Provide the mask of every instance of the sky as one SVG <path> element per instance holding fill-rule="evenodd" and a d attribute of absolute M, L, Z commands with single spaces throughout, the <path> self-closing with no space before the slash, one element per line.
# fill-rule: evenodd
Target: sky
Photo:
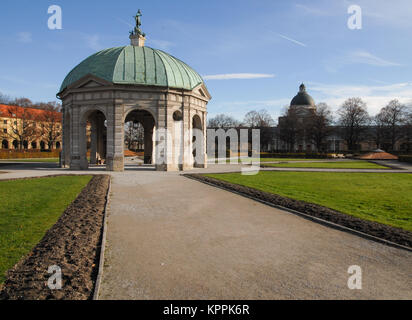
<path fill-rule="evenodd" d="M 129 44 L 129 31 L 133 29 L 134 17 L 138 8 L 142 11 L 142 29 L 146 34 L 146 46 L 163 50 L 187 63 L 203 77 L 212 97 L 208 105 L 209 118 L 223 112 L 241 120 L 248 111 L 266 109 L 276 120 L 297 92 L 303 81 L 316 103 L 327 102 L 334 111 L 349 97 L 360 97 L 366 101 L 369 113 L 374 115 L 391 100 L 397 98 L 403 103 L 412 103 L 412 0 L 298 0 L 265 0 L 151 1 L 43 0 L 1 0 L 0 5 L 0 92 L 15 97 L 25 96 L 34 101 L 53 101 L 66 74 L 85 58 L 100 50 Z M 62 8 L 62 30 L 48 29 L 48 7 L 56 4 Z M 350 29 L 347 22 L 353 14 L 347 12 L 351 5 L 358 5 L 362 14 L 362 29 Z"/>

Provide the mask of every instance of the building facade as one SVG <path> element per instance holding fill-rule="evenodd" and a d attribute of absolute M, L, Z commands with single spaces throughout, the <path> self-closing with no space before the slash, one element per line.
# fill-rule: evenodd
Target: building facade
<path fill-rule="evenodd" d="M 5 105 L 0 105 L 0 140 L 1 142 L 0 149 L 5 150 L 15 150 L 19 149 L 26 150 L 47 150 L 60 149 L 62 145 L 62 114 L 59 112 L 17 106 Z"/>

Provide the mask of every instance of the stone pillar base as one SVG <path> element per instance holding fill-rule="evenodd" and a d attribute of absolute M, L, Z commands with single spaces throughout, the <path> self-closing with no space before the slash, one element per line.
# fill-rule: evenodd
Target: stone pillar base
<path fill-rule="evenodd" d="M 106 160 L 106 170 L 109 171 L 113 171 L 120 172 L 124 171 L 124 160 L 123 156 L 119 156 L 111 157 L 108 156 Z"/>
<path fill-rule="evenodd" d="M 179 171 L 179 166 L 174 164 L 156 164 L 155 167 L 156 171 Z"/>

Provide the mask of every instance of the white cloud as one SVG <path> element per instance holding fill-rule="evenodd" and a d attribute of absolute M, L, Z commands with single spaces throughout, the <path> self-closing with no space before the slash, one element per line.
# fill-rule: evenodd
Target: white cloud
<path fill-rule="evenodd" d="M 291 98 L 280 98 L 282 99 L 262 100 L 238 101 L 214 102 L 208 107 L 208 116 L 209 118 L 213 117 L 218 114 L 223 113 L 230 115 L 241 121 L 244 117 L 246 113 L 252 110 L 259 110 L 266 109 L 270 114 L 275 121 L 277 121 L 277 119 L 281 114 L 284 107 L 290 103 Z"/>
<path fill-rule="evenodd" d="M 273 74 L 252 73 L 233 73 L 231 74 L 225 74 L 207 75 L 203 76 L 204 79 L 209 80 L 222 80 L 241 79 L 249 79 L 268 78 L 272 78 L 276 76 Z"/>
<path fill-rule="evenodd" d="M 150 44 L 154 47 L 162 50 L 166 50 L 175 45 L 172 42 L 164 40 L 149 39 L 148 42 Z"/>
<path fill-rule="evenodd" d="M 357 0 L 356 3 L 358 5 L 362 8 L 362 14 L 376 24 L 400 28 L 408 28 L 412 26 L 412 22 L 411 18 L 412 14 L 412 2 L 409 0 L 399 0 L 395 1 L 379 0 Z M 353 1 L 346 0 L 346 4 L 353 4 Z"/>
<path fill-rule="evenodd" d="M 331 15 L 330 11 L 323 10 L 315 7 L 313 6 L 307 6 L 300 4 L 295 4 L 295 7 L 301 11 L 306 14 L 318 16 L 329 16 Z"/>
<path fill-rule="evenodd" d="M 17 41 L 23 43 L 29 43 L 33 41 L 32 38 L 32 34 L 29 32 L 19 32 L 17 35 Z"/>
<path fill-rule="evenodd" d="M 400 66 L 400 64 L 383 59 L 363 50 L 359 50 L 359 51 L 352 52 L 349 56 L 350 60 L 351 59 L 352 63 L 356 63 L 365 64 L 384 67 L 391 66 Z"/>
<path fill-rule="evenodd" d="M 361 97 L 367 104 L 369 113 L 373 115 L 379 112 L 380 109 L 385 106 L 390 100 L 397 99 L 401 102 L 408 105 L 412 103 L 412 82 L 407 82 L 403 83 L 398 83 L 386 85 L 374 85 L 370 86 L 366 85 L 357 86 L 349 85 L 333 85 L 317 83 L 310 83 L 310 91 L 319 92 L 323 99 L 319 99 L 329 104 L 334 110 L 338 109 L 345 100 L 351 97 Z"/>
<path fill-rule="evenodd" d="M 102 49 L 103 49 L 103 47 L 100 43 L 100 36 L 95 34 L 93 35 L 84 35 L 84 39 L 88 47 L 94 50 L 98 51 Z"/>
<path fill-rule="evenodd" d="M 365 50 L 354 50 L 356 51 L 349 52 L 345 54 L 328 59 L 324 63 L 326 70 L 330 72 L 335 72 L 345 66 L 350 65 L 357 64 L 361 64 L 379 67 L 394 67 L 401 66 L 401 64 L 381 58 Z"/>
<path fill-rule="evenodd" d="M 305 44 L 301 42 L 286 36 L 281 34 L 277 34 L 284 39 L 285 39 L 289 41 L 304 47 L 306 47 L 306 44 Z"/>

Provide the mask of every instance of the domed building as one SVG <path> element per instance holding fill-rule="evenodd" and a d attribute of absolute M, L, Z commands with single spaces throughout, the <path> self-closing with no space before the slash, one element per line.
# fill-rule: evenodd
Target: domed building
<path fill-rule="evenodd" d="M 276 140 L 275 144 L 278 150 L 285 150 L 293 152 L 310 152 L 314 151 L 314 147 L 309 138 L 306 137 L 305 120 L 316 111 L 316 107 L 314 99 L 307 93 L 305 85 L 302 83 L 299 87 L 299 91 L 293 98 L 287 111 L 287 116 L 279 117 L 278 121 L 277 136 L 281 138 Z"/>
<path fill-rule="evenodd" d="M 291 101 L 290 106 L 290 108 L 295 109 L 298 114 L 304 116 L 316 110 L 316 106 L 313 98 L 306 92 L 306 88 L 304 84 L 302 83 L 299 87 L 299 91 Z"/>
<path fill-rule="evenodd" d="M 62 100 L 63 114 L 63 142 L 62 165 L 74 169 L 87 169 L 90 164 L 105 162 L 107 170 L 120 171 L 124 170 L 124 127 L 126 122 L 140 123 L 144 129 L 144 162 L 154 164 L 157 170 L 182 170 L 194 167 L 206 167 L 206 124 L 207 104 L 211 97 L 200 75 L 185 63 L 163 51 L 144 46 L 145 36 L 140 29 L 140 19 L 141 15 L 140 10 L 136 16 L 136 26 L 130 34 L 131 45 L 103 50 L 88 57 L 74 68 L 65 78 L 57 95 Z M 88 149 L 86 131 L 90 127 L 90 145 Z M 86 157 L 89 149 L 90 160 Z"/>

